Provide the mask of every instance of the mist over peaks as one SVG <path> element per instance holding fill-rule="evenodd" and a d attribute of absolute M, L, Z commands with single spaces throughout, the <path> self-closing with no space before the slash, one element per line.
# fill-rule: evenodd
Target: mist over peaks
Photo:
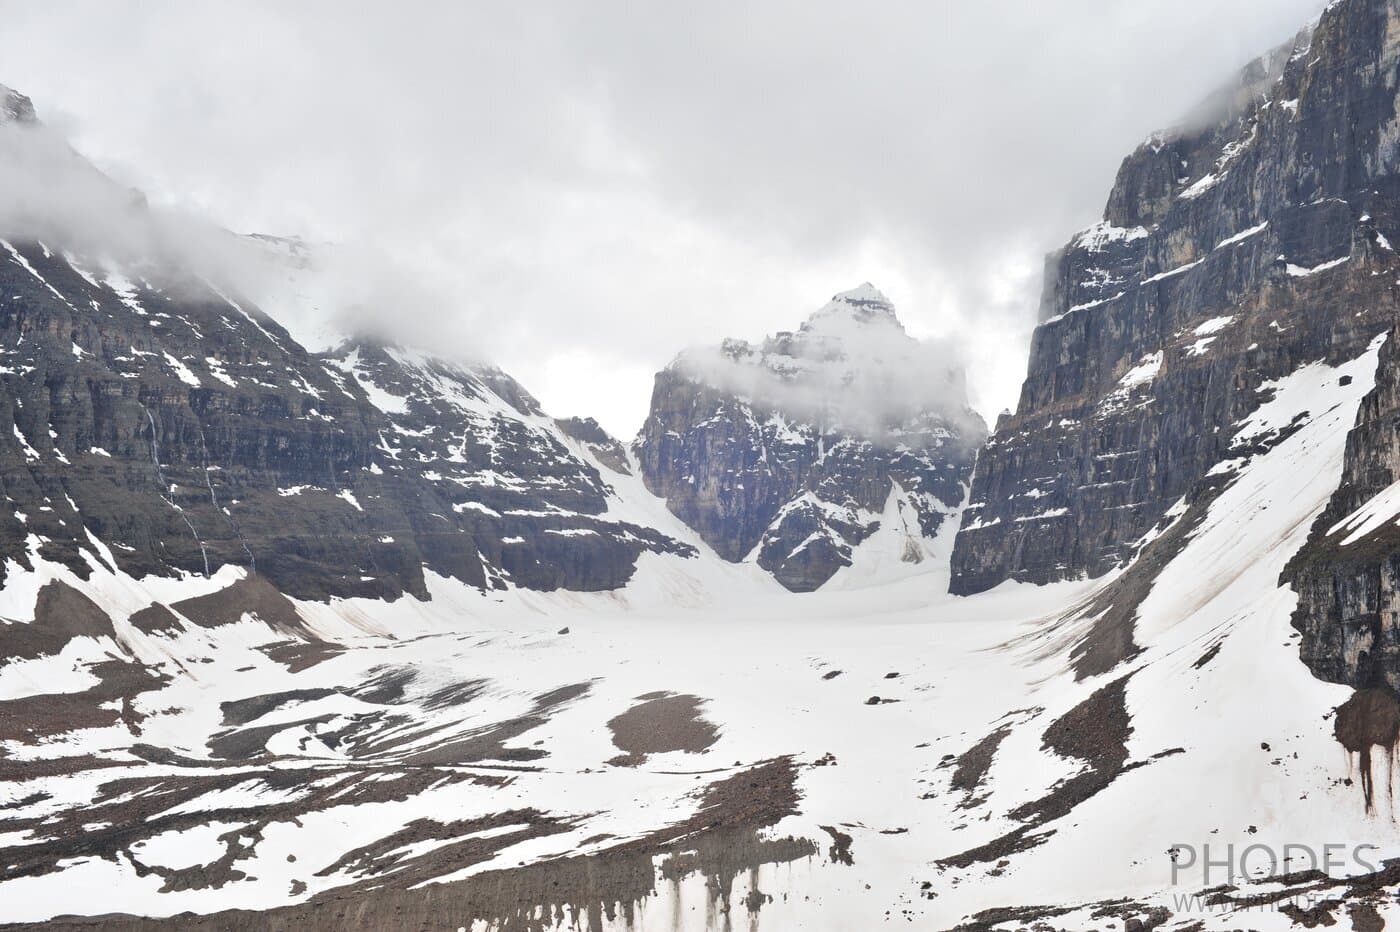
<path fill-rule="evenodd" d="M 774 410 L 828 432 L 852 433 L 888 445 L 899 444 L 903 437 L 929 429 L 932 421 L 940 421 L 971 442 L 978 442 L 985 433 L 985 423 L 968 405 L 965 368 L 957 348 L 949 341 L 915 339 L 905 331 L 890 300 L 871 284 L 837 294 L 793 331 L 779 331 L 756 345 L 740 339 L 725 339 L 719 346 L 688 349 L 672 363 L 672 369 L 738 397 L 760 410 Z"/>

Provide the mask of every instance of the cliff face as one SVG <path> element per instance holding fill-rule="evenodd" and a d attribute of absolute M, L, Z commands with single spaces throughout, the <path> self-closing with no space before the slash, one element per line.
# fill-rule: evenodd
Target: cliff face
<path fill-rule="evenodd" d="M 634 447 L 646 485 L 725 559 L 738 562 L 754 554 L 759 565 L 792 591 L 813 591 L 851 561 L 853 548 L 874 531 L 893 491 L 907 540 L 904 558 L 916 563 L 950 511 L 961 502 L 975 449 L 986 432 L 981 420 L 968 409 L 962 372 L 907 336 L 885 296 L 869 285 L 838 295 L 794 333 L 779 333 L 757 346 L 729 339 L 717 351 L 687 352 L 657 376 L 649 416 Z"/>
<path fill-rule="evenodd" d="M 136 282 L 34 244 L 0 244 L 0 399 L 0 478 L 9 508 L 0 509 L 0 551 L 23 566 L 33 552 L 83 570 L 88 559 L 112 561 L 131 575 L 211 572 L 227 562 L 255 569 L 287 593 L 300 597 L 425 595 L 425 569 L 485 587 L 601 589 L 623 585 L 642 551 L 690 552 L 660 533 L 607 519 L 610 490 L 601 475 L 516 383 L 498 370 L 472 371 L 375 343 L 351 343 L 326 356 L 310 355 L 271 319 L 206 287 L 187 284 L 173 290 Z"/>
<path fill-rule="evenodd" d="M 1380 353 L 1376 385 L 1364 399 L 1347 440 L 1342 481 L 1324 512 L 1314 524 L 1308 545 L 1290 562 L 1283 577 L 1299 594 L 1292 622 L 1301 635 L 1300 656 L 1318 678 L 1363 689 L 1381 685 L 1400 690 L 1400 603 L 1396 602 L 1400 576 L 1400 404 L 1400 330 L 1391 330 Z"/>
<path fill-rule="evenodd" d="M 311 354 L 261 310 L 199 278 L 159 266 L 116 262 L 74 243 L 0 240 L 0 551 L 0 573 L 31 566 L 36 556 L 64 563 L 85 576 L 90 563 L 113 564 L 133 576 L 212 573 L 226 563 L 253 569 L 288 594 L 302 598 L 427 596 L 426 571 L 489 588 L 608 590 L 626 583 L 642 551 L 692 555 L 694 550 L 653 530 L 609 519 L 612 492 L 586 446 L 572 440 L 513 379 L 495 369 L 456 367 L 428 357 L 361 341 L 324 355 Z M 0 88 L 0 134 L 43 133 L 26 98 Z M 105 180 L 67 149 L 85 182 L 102 192 Z M 0 139 L 3 156 L 23 149 L 24 136 Z M 125 191 L 112 198 L 135 213 L 146 209 Z"/>
<path fill-rule="evenodd" d="M 1007 579 L 1043 582 L 1103 573 L 1125 562 L 1152 528 L 1231 453 L 1232 427 L 1268 397 L 1262 387 L 1307 362 L 1353 359 L 1396 318 L 1394 242 L 1400 242 L 1396 168 L 1400 161 L 1395 103 L 1400 62 L 1400 3 L 1352 0 L 1329 6 L 1315 28 L 1245 69 L 1238 81 L 1203 106 L 1182 129 L 1153 136 L 1123 162 L 1101 223 L 1080 234 L 1048 260 L 1041 315 L 1017 412 L 1001 423 L 975 466 L 970 501 L 953 554 L 952 589 L 963 594 L 985 590 Z"/>

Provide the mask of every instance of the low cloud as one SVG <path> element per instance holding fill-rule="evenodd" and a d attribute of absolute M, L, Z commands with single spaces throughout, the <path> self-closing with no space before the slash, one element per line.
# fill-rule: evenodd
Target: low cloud
<path fill-rule="evenodd" d="M 883 295 L 866 285 L 855 291 L 838 295 L 795 331 L 778 333 L 755 346 L 741 340 L 727 340 L 722 345 L 686 350 L 672 365 L 678 372 L 750 402 L 762 414 L 778 412 L 790 421 L 812 425 L 823 433 L 852 433 L 888 445 L 946 425 L 960 442 L 976 446 L 986 428 L 981 419 L 968 406 L 965 365 L 955 346 L 942 340 L 916 340 L 907 334 Z"/>
<path fill-rule="evenodd" d="M 185 276 L 229 280 L 239 262 L 235 238 L 210 222 L 177 211 L 150 208 L 141 192 L 118 185 L 71 148 L 60 134 L 37 122 L 0 121 L 0 237 L 11 240 L 39 241 L 50 247 L 129 268 L 142 268 L 155 275 L 160 270 L 169 281 Z"/>
<path fill-rule="evenodd" d="M 31 94 L 43 115 L 115 179 L 230 230 L 293 234 L 339 245 L 331 290 L 365 320 L 425 332 L 442 351 L 492 358 L 514 373 L 556 414 L 595 414 L 616 434 L 631 435 L 646 412 L 647 378 L 685 346 L 774 331 L 803 312 L 808 297 L 869 278 L 897 299 L 912 334 L 951 339 L 968 353 L 971 398 L 986 417 L 1015 402 L 1037 304 L 1042 256 L 1100 217 L 1118 162 L 1152 131 L 1177 122 L 1249 60 L 1292 35 L 1325 0 L 1070 0 L 935 4 L 898 0 L 872 7 L 833 2 L 698 5 L 621 3 L 441 4 L 249 0 L 220 7 L 170 0 L 85 6 L 80 17 L 58 4 L 15 5 L 0 32 L 0 80 Z M 594 367 L 630 378 L 578 378 Z"/>
<path fill-rule="evenodd" d="M 448 316 L 437 312 L 455 299 L 433 288 L 433 278 L 418 277 L 392 263 L 384 251 L 355 244 L 307 243 L 297 239 L 238 235 L 196 213 L 176 207 L 149 204 L 142 191 L 122 185 L 98 169 L 70 145 L 61 132 L 38 120 L 0 120 L 0 240 L 41 242 L 48 248 L 71 255 L 79 265 L 98 272 L 115 271 L 171 292 L 207 293 L 208 286 L 250 301 L 284 324 L 309 350 L 322 350 L 350 334 L 424 346 L 447 345 L 455 360 L 470 362 L 484 361 L 466 351 L 459 331 L 472 325 L 466 315 Z"/>

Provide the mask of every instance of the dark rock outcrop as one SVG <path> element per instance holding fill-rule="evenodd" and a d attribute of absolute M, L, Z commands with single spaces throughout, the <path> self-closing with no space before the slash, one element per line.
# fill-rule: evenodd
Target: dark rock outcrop
<path fill-rule="evenodd" d="M 33 123 L 37 119 L 31 99 L 26 96 L 0 84 L 0 122 L 8 122 Z"/>
<path fill-rule="evenodd" d="M 1392 330 L 1381 350 L 1375 388 L 1362 400 L 1355 427 L 1348 435 L 1341 483 L 1312 529 L 1309 542 L 1285 569 L 1284 578 L 1297 591 L 1299 599 L 1292 622 L 1301 635 L 1301 658 L 1318 678 L 1363 689 L 1378 687 L 1400 688 L 1400 600 L 1396 599 L 1400 578 L 1400 506 L 1395 486 L 1400 473 L 1400 330 Z"/>
<path fill-rule="evenodd" d="M 970 500 L 953 554 L 952 591 L 973 594 L 1011 578 L 1040 583 L 1104 573 L 1133 557 L 1142 538 L 1220 462 L 1230 456 L 1234 425 L 1267 398 L 1260 388 L 1312 360 L 1336 363 L 1357 357 L 1397 316 L 1395 241 L 1400 243 L 1400 126 L 1394 109 L 1400 70 L 1400 3 L 1347 0 L 1329 6 L 1315 28 L 1245 69 L 1238 81 L 1205 105 L 1180 129 L 1151 137 L 1123 162 L 1103 220 L 1048 258 L 1041 315 L 1017 412 L 1003 420 L 976 464 Z"/>
<path fill-rule="evenodd" d="M 794 332 L 779 333 L 756 346 L 727 339 L 717 351 L 688 351 L 657 375 L 650 414 L 634 447 L 646 485 L 726 560 L 740 562 L 756 551 L 757 563 L 793 591 L 815 590 L 851 560 L 853 547 L 872 534 L 897 484 L 901 519 L 910 536 L 907 560 L 922 559 L 921 541 L 936 534 L 947 513 L 961 502 L 975 449 L 986 433 L 981 419 L 968 409 L 962 369 L 906 335 L 884 295 L 866 285 L 836 297 Z"/>
<path fill-rule="evenodd" d="M 622 475 L 632 475 L 631 468 L 625 447 L 616 439 L 610 435 L 592 418 L 571 417 L 556 420 L 556 426 L 567 436 L 576 441 L 585 445 L 599 463 Z"/>

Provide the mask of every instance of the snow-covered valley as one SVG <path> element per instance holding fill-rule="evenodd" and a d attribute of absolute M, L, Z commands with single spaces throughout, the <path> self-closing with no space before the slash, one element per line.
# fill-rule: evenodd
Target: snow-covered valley
<path fill-rule="evenodd" d="M 0 929 L 443 929 L 463 932 L 994 929 L 1213 932 L 1334 926 L 1376 932 L 1400 919 L 1400 252 L 1400 0 L 1333 0 L 1316 20 L 1247 66 L 1180 124 L 1149 136 L 1122 160 L 1100 218 L 1049 255 L 1018 402 L 988 426 L 973 405 L 965 346 L 900 319 L 890 298 L 868 281 L 750 338 L 712 333 L 652 368 L 650 405 L 633 440 L 616 439 L 592 416 L 557 417 L 502 368 L 407 324 L 409 310 L 472 321 L 468 280 L 445 292 L 373 285 L 377 251 L 230 231 L 149 203 L 87 162 L 20 92 L 1 90 L 0 205 Z M 580 300 L 558 313 L 582 331 L 599 307 Z M 669 305 L 626 326 L 658 326 Z"/>
<path fill-rule="evenodd" d="M 60 915 L 209 916 L 217 927 L 245 927 L 248 909 L 286 927 L 347 922 L 481 928 L 551 928 L 555 916 L 584 928 L 950 928 L 964 923 L 1017 926 L 1044 907 L 1059 929 L 1171 911 L 1170 928 L 1290 927 L 1280 908 L 1317 894 L 1236 877 L 1239 890 L 1213 905 L 1183 901 L 1223 882 L 1221 871 L 1173 875 L 1172 846 L 1267 847 L 1375 844 L 1374 865 L 1400 851 L 1388 789 L 1368 814 L 1354 761 L 1332 736 L 1331 714 L 1350 690 L 1316 681 L 1300 663 L 1280 572 L 1337 483 L 1345 434 L 1376 367 L 1376 349 L 1341 367 L 1304 366 L 1237 433 L 1241 445 L 1290 424 L 1286 438 L 1230 464 L 1225 485 L 1144 596 L 1134 636 L 1142 651 L 1109 674 L 1077 680 L 1070 654 L 1092 624 L 1095 598 L 1124 575 L 1044 587 L 1012 582 L 975 597 L 946 596 L 948 533 L 936 542 L 942 559 L 898 564 L 896 534 L 867 540 L 862 558 L 817 594 L 787 594 L 753 565 L 645 557 L 633 585 L 612 594 L 482 593 L 433 576 L 431 600 L 286 602 L 270 592 L 240 591 L 244 604 L 199 598 L 240 584 L 238 569 L 204 579 L 138 581 L 95 568 L 86 582 L 58 567 L 15 573 L 5 587 L 6 638 L 20 642 L 43 592 L 70 586 L 113 620 L 110 635 L 87 631 L 56 650 L 0 666 L 0 687 L 35 714 L 31 723 L 9 714 L 4 767 L 5 919 L 40 923 Z M 1272 910 L 1231 903 L 1282 889 Z M 173 609 L 154 625 L 151 603 Z"/>

